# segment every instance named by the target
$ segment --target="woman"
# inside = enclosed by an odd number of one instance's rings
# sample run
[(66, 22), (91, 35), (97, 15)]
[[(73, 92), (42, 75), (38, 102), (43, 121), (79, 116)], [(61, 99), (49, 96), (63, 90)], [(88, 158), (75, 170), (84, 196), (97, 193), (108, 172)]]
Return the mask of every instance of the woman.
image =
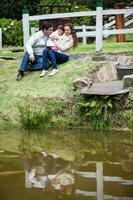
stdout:
[(54, 75), (58, 72), (57, 65), (57, 64), (61, 64), (67, 62), (69, 60), (69, 56), (66, 53), (66, 51), (70, 50), (71, 48), (75, 48), (77, 45), (77, 40), (76, 33), (72, 24), (70, 23), (68, 23), (64, 25), (64, 33), (62, 37), (60, 37), (56, 40), (57, 41), (53, 40), (58, 49), (58, 51), (53, 50), (49, 47), (45, 50), (44, 51), (43, 61), (44, 65), (42, 72), (40, 76), (41, 77), (45, 76), (48, 71), (47, 72), (47, 67), (48, 59), (51, 63), (52, 67), (52, 71), (49, 75), (49, 76), (53, 76)]

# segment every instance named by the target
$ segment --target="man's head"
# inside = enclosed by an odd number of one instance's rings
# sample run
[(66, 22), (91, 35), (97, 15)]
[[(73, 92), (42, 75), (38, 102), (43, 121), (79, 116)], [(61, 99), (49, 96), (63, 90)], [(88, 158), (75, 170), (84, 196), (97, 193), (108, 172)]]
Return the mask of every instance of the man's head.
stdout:
[(44, 22), (41, 29), (43, 31), (44, 35), (49, 36), (53, 31), (53, 25), (51, 23), (45, 22)]

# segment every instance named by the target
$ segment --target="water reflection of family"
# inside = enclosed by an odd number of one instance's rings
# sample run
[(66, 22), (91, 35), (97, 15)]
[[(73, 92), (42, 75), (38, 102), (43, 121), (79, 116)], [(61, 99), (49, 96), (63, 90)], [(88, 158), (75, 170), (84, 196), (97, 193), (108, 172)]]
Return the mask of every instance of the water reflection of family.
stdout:
[(45, 191), (57, 191), (62, 193), (63, 194), (70, 195), (74, 193), (75, 187), (74, 188), (75, 182), (75, 177), (74, 170), (71, 169), (71, 163), (67, 161), (62, 160), (59, 156), (54, 153), (46, 154), (45, 152), (37, 153), (39, 152), (34, 152), (30, 158), (27, 154), (21, 156), (25, 169), (25, 186), (28, 188), (34, 187), (35, 188), (41, 188)]
[(26, 45), (26, 52), (24, 56), (18, 72), (17, 80), (19, 81), (23, 78), (26, 71), (35, 70), (42, 70), (42, 73), (40, 74), (40, 78), (46, 75), (48, 67), (49, 62), (52, 68), (52, 72), (48, 76), (52, 76), (54, 75), (58, 72), (57, 65), (57, 64), (61, 64), (66, 62), (70, 59), (66, 52), (70, 49), (76, 47), (77, 45), (77, 40), (76, 33), (74, 29), (72, 24), (70, 23), (65, 24), (64, 26), (60, 25), (54, 33), (53, 30), (53, 25), (49, 23), (45, 22), (42, 26), (42, 29), (31, 36)]

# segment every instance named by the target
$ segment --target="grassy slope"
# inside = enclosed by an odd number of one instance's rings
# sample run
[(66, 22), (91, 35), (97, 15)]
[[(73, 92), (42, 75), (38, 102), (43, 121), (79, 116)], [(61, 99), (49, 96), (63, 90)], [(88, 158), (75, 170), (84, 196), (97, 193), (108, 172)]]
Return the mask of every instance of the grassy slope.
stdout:
[(22, 80), (18, 82), (16, 80), (16, 76), (18, 67), (20, 63), (20, 59), (16, 61), (0, 61), (1, 70), (0, 75), (0, 112), (4, 112), (6, 116), (11, 114), (9, 113), (16, 113), (16, 102), (24, 96), (29, 95), (42, 97), (40, 96), (51, 97), (61, 97), (63, 98), (67, 91), (72, 89), (73, 88), (72, 84), (72, 80), (77, 77), (86, 73), (87, 73), (93, 69), (95, 69), (97, 64), (94, 61), (93, 63), (88, 61), (87, 62), (81, 61), (70, 61), (67, 63), (59, 66), (59, 71), (57, 75), (53, 77), (49, 77), (47, 74), (44, 78), (39, 78), (40, 72), (31, 72)]
[[(60, 97), (64, 97), (67, 91), (72, 90), (72, 80), (77, 77), (84, 75), (89, 72), (96, 68), (99, 63), (92, 62), (88, 61), (80, 61), (74, 60), (67, 63), (59, 66), (59, 72), (56, 76), (52, 77), (47, 76), (43, 78), (39, 79), (40, 72), (33, 72), (27, 75), (22, 81), (18, 82), (16, 80), (16, 76), (18, 67), (20, 63), (20, 60), (8, 61), (4, 61), (0, 60), (0, 69), (1, 67), (0, 74), (0, 112), (5, 113), (5, 117), (6, 116), (11, 114), (14, 118), (16, 111), (16, 102), (24, 96), (29, 95), (33, 96)], [(133, 55), (133, 43), (129, 42), (130, 43), (118, 43), (120, 44), (108, 42), (104, 41), (104, 52), (109, 53), (127, 52)], [(89, 45), (79, 45), (79, 47), (70, 53), (81, 53), (94, 54), (95, 50), (95, 44)], [(21, 56), (23, 53), (17, 53), (17, 56)], [(7, 55), (9, 53), (3, 53)], [(12, 54), (16, 56), (14, 52)]]

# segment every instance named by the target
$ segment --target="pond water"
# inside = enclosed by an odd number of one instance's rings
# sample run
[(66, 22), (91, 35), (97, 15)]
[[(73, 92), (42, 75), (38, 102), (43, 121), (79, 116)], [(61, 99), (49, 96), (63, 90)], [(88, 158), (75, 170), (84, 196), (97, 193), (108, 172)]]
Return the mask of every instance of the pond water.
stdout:
[(59, 199), (66, 200), (68, 199), (73, 200), (133, 200), (133, 133), (123, 132), (110, 132), (98, 133), (88, 130), (80, 129), (82, 130), (56, 130), (34, 131), (26, 132), (28, 131), (0, 131), (0, 200), (55, 200)]

